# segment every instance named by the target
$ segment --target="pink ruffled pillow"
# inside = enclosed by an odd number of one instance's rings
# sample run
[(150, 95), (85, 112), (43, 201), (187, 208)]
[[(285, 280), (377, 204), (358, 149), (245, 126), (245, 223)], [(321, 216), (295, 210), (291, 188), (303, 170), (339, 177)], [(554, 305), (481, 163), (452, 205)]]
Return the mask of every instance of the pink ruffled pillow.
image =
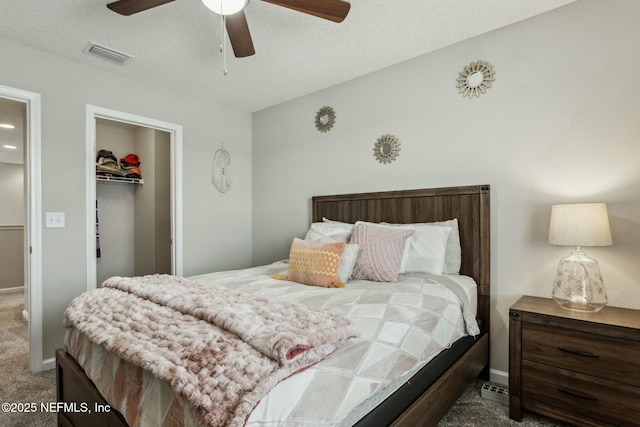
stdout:
[(289, 259), (289, 265), (286, 276), (274, 275), (276, 279), (293, 281), (308, 285), (335, 288), (344, 287), (345, 285), (338, 277), (340, 263), (346, 244), (342, 242), (321, 244), (308, 242), (294, 237), (291, 247)]
[(360, 248), (353, 272), (352, 278), (383, 282), (396, 282), (399, 274), (406, 241), (416, 232), (412, 230), (366, 223), (357, 223), (352, 234), (350, 242), (358, 244)]

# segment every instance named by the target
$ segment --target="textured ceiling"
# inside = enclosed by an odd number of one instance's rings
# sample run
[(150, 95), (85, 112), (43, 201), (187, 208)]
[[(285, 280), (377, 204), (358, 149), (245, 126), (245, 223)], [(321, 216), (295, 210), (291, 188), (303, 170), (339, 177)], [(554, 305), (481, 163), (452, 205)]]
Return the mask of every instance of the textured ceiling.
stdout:
[[(343, 23), (337, 24), (257, 0), (251, 0), (245, 11), (257, 53), (252, 57), (236, 59), (229, 45), (227, 60), (228, 76), (223, 74), (224, 64), (221, 52), (221, 19), (205, 7), (200, 0), (180, 0), (128, 17), (118, 15), (105, 7), (111, 0), (0, 0), (0, 37), (36, 49), (114, 73), (187, 94), (203, 98), (231, 108), (252, 112), (331, 86), (562, 6), (575, 0), (351, 0), (351, 11)], [(89, 40), (136, 56), (125, 65), (117, 65), (83, 52)]]

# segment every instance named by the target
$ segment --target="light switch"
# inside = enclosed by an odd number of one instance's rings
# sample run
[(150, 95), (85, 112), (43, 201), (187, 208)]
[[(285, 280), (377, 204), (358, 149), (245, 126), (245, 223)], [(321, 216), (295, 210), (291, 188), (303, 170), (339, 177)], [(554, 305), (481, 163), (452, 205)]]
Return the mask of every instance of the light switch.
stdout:
[(46, 228), (65, 228), (65, 212), (46, 212)]

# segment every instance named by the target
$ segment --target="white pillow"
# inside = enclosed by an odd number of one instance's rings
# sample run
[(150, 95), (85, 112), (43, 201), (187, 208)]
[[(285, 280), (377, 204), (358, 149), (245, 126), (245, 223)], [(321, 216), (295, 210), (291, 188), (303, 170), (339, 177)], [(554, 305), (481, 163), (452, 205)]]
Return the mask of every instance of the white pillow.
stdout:
[(450, 227), (428, 223), (422, 224), (385, 224), (390, 226), (407, 229), (415, 231), (414, 235), (409, 238), (405, 247), (400, 268), (400, 273), (419, 273), (421, 272), (442, 275), (445, 270), (445, 262), (448, 238), (453, 227)]
[(415, 233), (409, 240), (403, 256), (403, 262), (401, 265), (401, 273), (406, 273), (423, 272), (440, 275), (445, 271), (445, 262), (447, 243), (448, 237), (451, 231), (451, 227), (431, 226), (410, 226), (404, 227), (415, 231)]
[(339, 280), (346, 284), (352, 276), (353, 270), (357, 259), (359, 248), (359, 244), (348, 243), (345, 247), (340, 261), (338, 275)]
[(420, 227), (425, 226), (429, 226), (450, 227), (451, 229), (448, 237), (445, 258), (445, 267), (442, 273), (449, 274), (459, 274), (461, 266), (461, 247), (458, 222), (457, 218), (445, 221), (426, 223), (404, 224), (388, 224), (391, 225), (405, 227), (409, 227), (416, 230)]
[[(458, 221), (456, 217), (454, 219), (438, 222), (406, 224), (398, 224), (380, 223), (382, 224), (408, 228), (416, 231), (419, 235), (419, 229), (426, 226), (427, 232), (434, 226), (446, 228), (450, 228), (447, 240), (445, 255), (445, 265), (442, 271), (434, 274), (459, 274), (461, 266), (461, 247)], [(345, 241), (341, 240), (346, 232), (352, 233), (354, 224), (331, 220), (323, 217), (323, 223), (315, 223), (311, 225), (314, 230), (314, 224), (324, 224), (324, 226), (320, 225), (313, 232), (310, 230), (311, 236), (319, 242), (325, 243)], [(403, 262), (401, 268), (402, 273), (411, 271), (406, 271), (406, 265), (409, 258), (411, 248), (410, 241), (415, 240), (424, 240), (413, 235), (408, 242), (403, 255)], [(420, 243), (416, 248), (422, 252), (426, 249)], [(433, 246), (437, 248), (437, 243), (433, 241)], [(437, 270), (437, 260), (434, 268)], [(437, 257), (438, 250), (434, 255)], [(428, 236), (424, 236), (428, 241)], [(310, 234), (306, 233), (309, 238)], [(418, 267), (418, 271), (422, 270)], [(429, 269), (432, 267), (425, 267)]]
[(325, 217), (323, 217), (321, 222), (335, 224), (339, 224), (353, 227), (354, 225), (355, 224), (347, 223), (345, 222), (332, 220)]
[(347, 243), (349, 241), (353, 228), (353, 224), (316, 222), (311, 224), (310, 228), (305, 236), (304, 240), (315, 243), (326, 243), (343, 242)]
[(459, 274), (461, 266), (461, 247), (458, 223), (457, 217), (455, 219), (439, 222), (433, 222), (428, 224), (444, 227), (451, 227), (448, 239), (445, 260), (445, 268), (444, 273), (451, 274)]

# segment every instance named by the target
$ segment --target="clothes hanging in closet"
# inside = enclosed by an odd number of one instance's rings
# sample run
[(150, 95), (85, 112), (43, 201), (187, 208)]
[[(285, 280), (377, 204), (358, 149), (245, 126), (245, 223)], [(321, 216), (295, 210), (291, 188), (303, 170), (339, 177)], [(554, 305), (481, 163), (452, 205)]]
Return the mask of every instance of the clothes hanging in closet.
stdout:
[(96, 256), (97, 258), (101, 258), (101, 253), (100, 238), (99, 230), (98, 209), (98, 200), (96, 200)]

